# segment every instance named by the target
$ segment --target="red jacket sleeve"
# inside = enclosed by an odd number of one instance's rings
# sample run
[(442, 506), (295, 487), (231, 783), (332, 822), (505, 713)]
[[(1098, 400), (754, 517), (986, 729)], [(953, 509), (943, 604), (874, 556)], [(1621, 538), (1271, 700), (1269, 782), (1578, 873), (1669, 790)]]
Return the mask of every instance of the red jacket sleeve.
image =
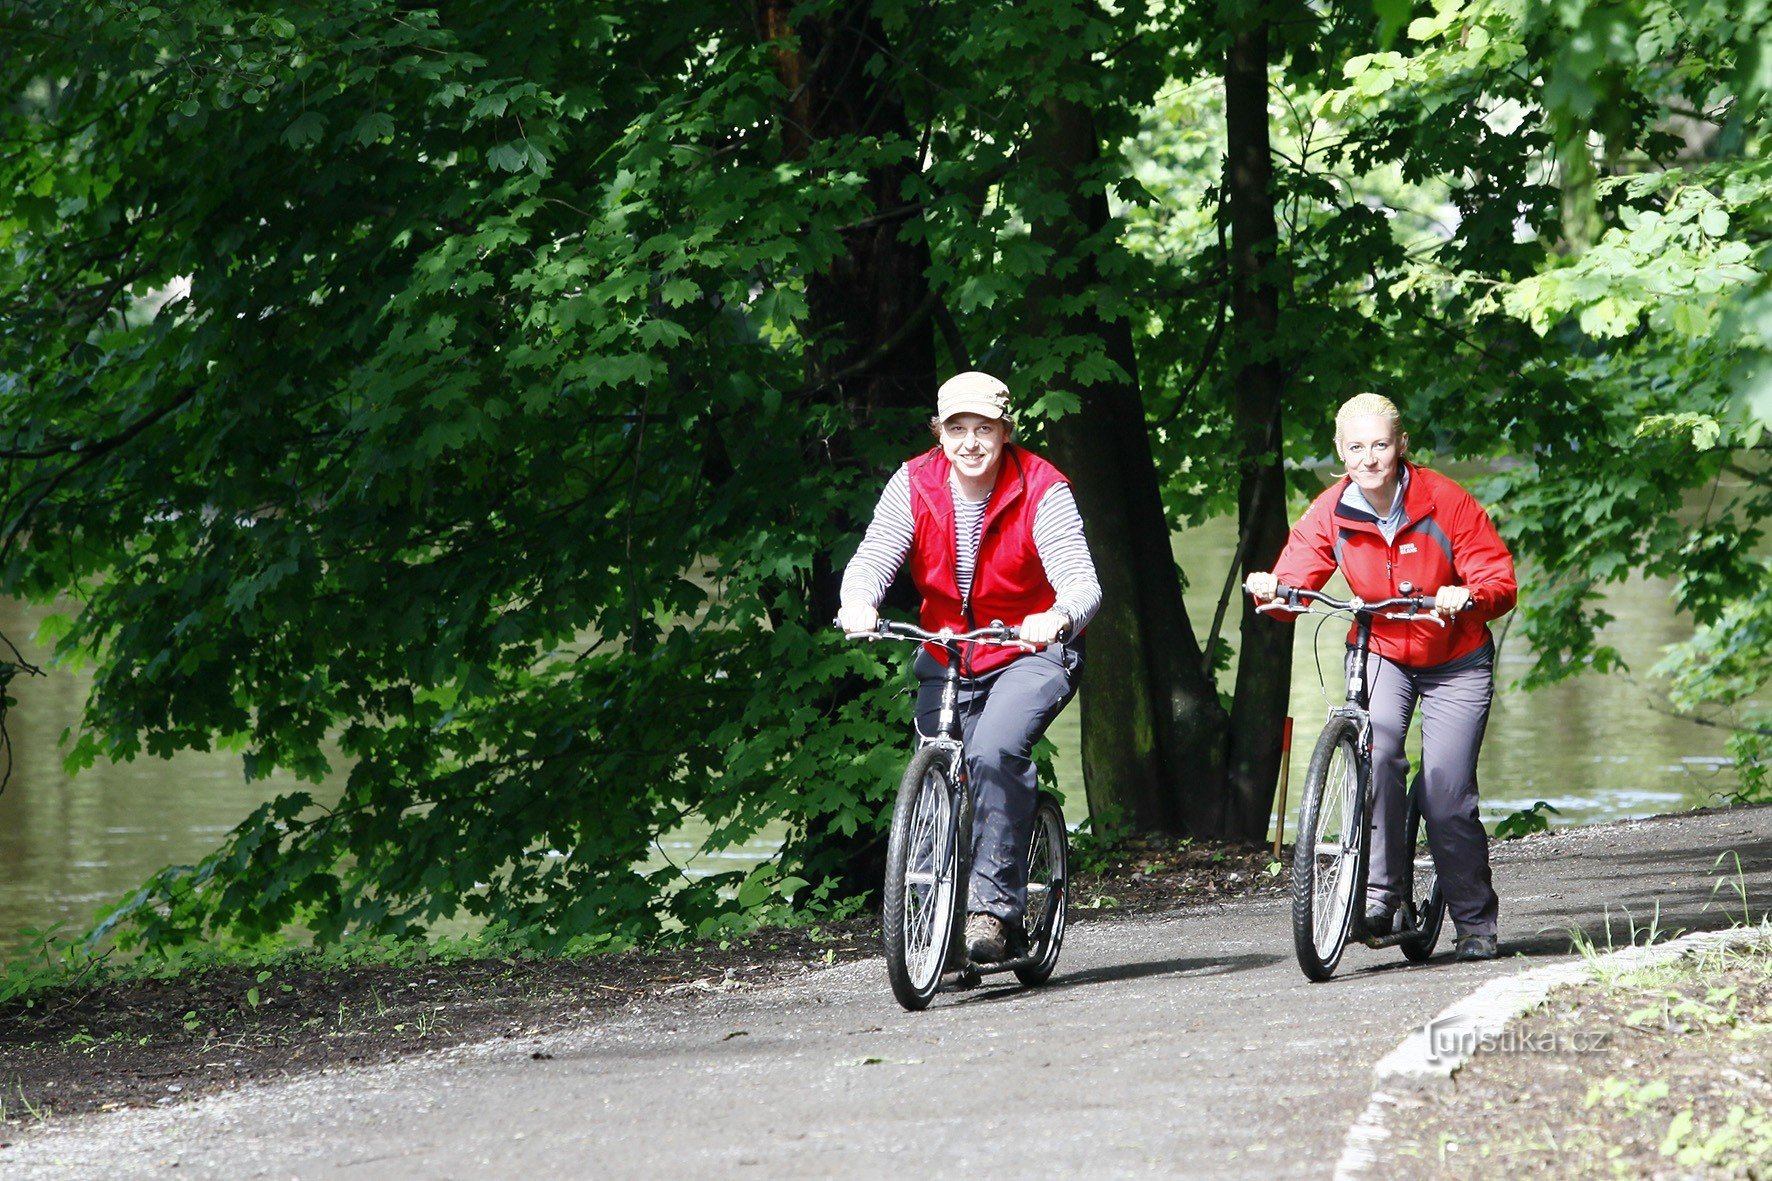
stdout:
[(1484, 623), (1506, 614), (1517, 603), (1517, 581), (1513, 559), (1486, 512), (1476, 498), (1466, 492), (1459, 498), (1454, 518), (1453, 551), (1457, 556), (1458, 575), (1473, 597), (1473, 612)]
[(1287, 541), (1273, 567), (1273, 572), (1281, 585), (1320, 591), (1336, 570), (1334, 547), (1337, 532), (1332, 516), (1340, 498), (1340, 481), (1316, 498), (1291, 531)]

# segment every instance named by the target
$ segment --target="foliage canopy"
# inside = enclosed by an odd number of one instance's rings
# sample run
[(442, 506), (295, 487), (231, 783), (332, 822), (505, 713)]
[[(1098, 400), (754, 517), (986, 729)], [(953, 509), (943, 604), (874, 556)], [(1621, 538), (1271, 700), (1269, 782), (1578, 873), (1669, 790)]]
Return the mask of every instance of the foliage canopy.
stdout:
[[(1100, 340), (1027, 315), (1030, 287), (1085, 268), (1087, 288), (1061, 297), (1131, 328), (1170, 520), (1225, 511), (1236, 486), (1216, 461), (1230, 438), (1220, 68), (1232, 19), (1213, 5), (807, 3), (796, 9), (698, 2), (540, 5), (478, 0), (434, 10), (383, 0), (322, 0), (265, 14), (219, 0), (164, 7), (87, 1), (10, 5), (0, 120), (0, 443), (9, 459), (0, 511), (0, 583), (13, 595), (76, 598), (60, 648), (98, 654), (99, 676), (70, 764), (237, 743), (248, 775), (345, 776), (336, 802), (296, 792), (262, 806), (205, 865), (151, 881), (127, 916), (147, 941), (167, 946), (212, 931), (412, 932), (461, 910), (544, 945), (644, 939), (670, 920), (707, 932), (758, 906), (829, 893), (819, 838), (872, 832), (902, 740), (887, 683), (899, 666), (827, 641), (809, 589), (917, 435), (920, 413), (860, 403), (846, 389), (874, 359), (832, 373), (807, 288), (882, 231), (926, 246), (929, 296), (954, 361), (1013, 370), (1030, 425), (1078, 411), (1090, 386), (1127, 375)], [(1683, 702), (1736, 708), (1750, 767), (1767, 722), (1751, 708), (1768, 668), (1761, 523), (1771, 509), (1761, 427), (1772, 415), (1764, 99), (1772, 84), (1766, 1), (1271, 5), (1236, 18), (1270, 22), (1284, 333), (1264, 345), (1286, 364), (1288, 454), (1319, 456), (1327, 407), (1360, 387), (1392, 389), (1438, 454), (1526, 456), (1490, 490), (1507, 533), (1538, 570), (1526, 614), (1542, 680), (1617, 659), (1600, 640), (1594, 588), (1637, 569), (1671, 575), (1702, 630), (1674, 667)], [(797, 33), (821, 25), (863, 28), (847, 85), (903, 105), (902, 130), (809, 136), (794, 124)], [(657, 836), (694, 813), (723, 845), (785, 816), (801, 836), (784, 861), (740, 882), (637, 870)], [(1068, 174), (1028, 156), (1031, 131), (1058, 102), (1091, 110), (1105, 150)], [(1111, 223), (1062, 250), (1033, 232), (1078, 186), (1110, 194)], [(892, 208), (869, 195), (885, 168), (906, 175)], [(1696, 520), (1682, 498), (1707, 484), (1715, 494)]]

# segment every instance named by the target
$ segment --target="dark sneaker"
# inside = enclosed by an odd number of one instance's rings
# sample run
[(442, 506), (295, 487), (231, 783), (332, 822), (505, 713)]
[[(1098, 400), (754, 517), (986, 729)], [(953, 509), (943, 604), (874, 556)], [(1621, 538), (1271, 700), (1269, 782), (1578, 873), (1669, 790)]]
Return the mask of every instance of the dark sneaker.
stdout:
[(1474, 933), (1461, 936), (1456, 941), (1455, 959), (1459, 961), (1472, 961), (1491, 960), (1498, 957), (1498, 944), (1496, 935)]
[(1005, 957), (1007, 938), (1004, 923), (994, 915), (983, 912), (974, 912), (968, 916), (965, 928), (965, 940), (968, 957), (974, 962), (986, 963), (1001, 961)]
[(1396, 906), (1382, 903), (1371, 903), (1365, 912), (1364, 921), (1368, 933), (1372, 935), (1387, 935), (1393, 933), (1396, 914)]

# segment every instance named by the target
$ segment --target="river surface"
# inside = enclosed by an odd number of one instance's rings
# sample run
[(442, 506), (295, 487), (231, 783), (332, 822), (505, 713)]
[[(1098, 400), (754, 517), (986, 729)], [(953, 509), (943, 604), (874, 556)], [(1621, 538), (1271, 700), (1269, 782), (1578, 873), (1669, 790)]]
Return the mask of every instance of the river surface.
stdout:
[[(91, 676), (81, 669), (49, 668), (44, 678), (19, 678), (11, 687), (18, 704), (6, 716), (13, 752), (12, 778), (0, 800), (0, 953), (25, 945), (20, 928), (66, 924), (66, 933), (81, 929), (128, 890), (165, 865), (195, 863), (262, 800), (294, 785), (290, 778), (246, 783), (238, 754), (218, 752), (95, 766), (70, 779), (62, 770), (63, 733), (75, 725)], [(1492, 822), (1543, 799), (1559, 811), (1552, 822), (1563, 825), (1647, 815), (1721, 802), (1735, 782), (1722, 750), (1724, 734), (1668, 715), (1659, 687), (1645, 676), (1665, 645), (1688, 638), (1691, 624), (1673, 614), (1666, 583), (1639, 579), (1609, 589), (1605, 608), (1616, 617), (1604, 636), (1621, 650), (1632, 671), (1627, 675), (1585, 677), (1528, 695), (1508, 686), (1531, 662), (1518, 633), (1503, 638), (1497, 696), (1479, 771), (1485, 821)], [(1288, 832), (1294, 829), (1298, 786), (1328, 703), (1340, 701), (1340, 662), (1345, 624), (1307, 619), (1298, 628), (1291, 709), (1295, 722)], [(1186, 600), (1197, 633), (1208, 629), (1236, 540), (1232, 523), (1221, 520), (1177, 536), (1176, 552), (1193, 581)], [(756, 862), (781, 834), (765, 834), (747, 847), (711, 853), (699, 849), (699, 834), (688, 830), (660, 842), (660, 856), (701, 873)], [(1070, 820), (1083, 820), (1084, 798), (1076, 760), (1077, 711), (1073, 706), (1052, 728)], [(46, 610), (0, 601), (0, 628), (35, 664), (46, 661), (31, 639)], [(1236, 604), (1227, 613), (1227, 630), (1235, 630)]]

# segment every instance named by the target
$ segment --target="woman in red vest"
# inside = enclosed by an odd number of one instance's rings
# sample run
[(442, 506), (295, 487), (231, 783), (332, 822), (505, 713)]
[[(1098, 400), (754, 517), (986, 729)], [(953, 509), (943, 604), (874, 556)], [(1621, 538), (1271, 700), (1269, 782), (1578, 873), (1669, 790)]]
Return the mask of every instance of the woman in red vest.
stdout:
[(1403, 743), (1418, 702), (1422, 718), (1421, 802), (1438, 875), (1456, 931), (1458, 960), (1492, 959), (1497, 953), (1498, 900), (1491, 882), (1486, 832), (1479, 818), (1475, 768), (1493, 693), (1494, 643), (1487, 623), (1512, 609), (1518, 594), (1513, 559), (1481, 505), (1452, 479), (1406, 461), (1407, 441), (1394, 403), (1368, 392), (1349, 399), (1337, 413), (1335, 443), (1347, 475), (1318, 496), (1292, 531), (1271, 573), (1250, 574), (1245, 587), (1260, 602), (1274, 598), (1277, 584), (1317, 591), (1339, 567), (1354, 594), (1367, 601), (1397, 596), (1405, 583), (1434, 598), (1435, 610), (1450, 620), (1444, 629), (1418, 622), (1378, 619), (1372, 624), (1370, 685), (1376, 839), (1372, 847), (1365, 915), (1368, 929), (1389, 930), (1398, 906), (1394, 869), (1404, 857), (1405, 779), (1409, 767)]
[[(960, 702), (975, 810), (973, 862), (966, 936), (968, 956), (979, 963), (1000, 960), (1020, 950), (1026, 897), (1026, 856), (1037, 792), (1032, 748), (1075, 691), (1082, 660), (1081, 636), (1102, 597), (1069, 482), (1053, 465), (1014, 443), (1008, 388), (991, 375), (968, 371), (942, 384), (931, 426), (939, 445), (901, 465), (887, 484), (865, 536), (844, 574), (839, 621), (849, 634), (874, 631), (879, 603), (905, 560), (922, 599), (920, 622), (925, 629), (969, 630), (996, 620), (1018, 625), (1025, 648), (972, 645)], [(918, 732), (931, 735), (938, 710), (945, 652), (927, 644), (916, 656)]]

